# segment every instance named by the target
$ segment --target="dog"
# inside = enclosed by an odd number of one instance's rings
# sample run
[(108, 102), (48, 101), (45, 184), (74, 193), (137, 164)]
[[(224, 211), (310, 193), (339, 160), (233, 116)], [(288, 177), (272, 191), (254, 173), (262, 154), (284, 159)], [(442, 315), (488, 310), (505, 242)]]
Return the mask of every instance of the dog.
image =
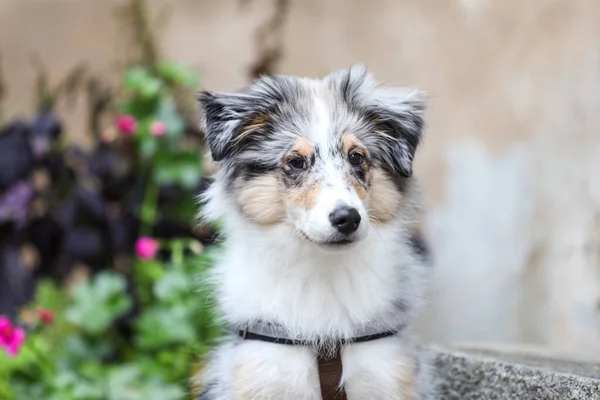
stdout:
[[(204, 390), (201, 400), (319, 400), (326, 397), (355, 400), (421, 400), (433, 398), (428, 369), (418, 343), (407, 330), (421, 302), (430, 262), (419, 224), (422, 212), (421, 199), (413, 172), (413, 157), (423, 134), (427, 95), (420, 91), (380, 85), (364, 66), (353, 66), (318, 79), (283, 75), (260, 78), (238, 93), (202, 92), (198, 95), (207, 145), (217, 167), (212, 186), (202, 195), (202, 215), (207, 221), (219, 223), (224, 239), (224, 249), (215, 264), (210, 277), (224, 322), (233, 332), (213, 351), (200, 377)], [(332, 375), (335, 393), (325, 394), (323, 386), (331, 385)]]

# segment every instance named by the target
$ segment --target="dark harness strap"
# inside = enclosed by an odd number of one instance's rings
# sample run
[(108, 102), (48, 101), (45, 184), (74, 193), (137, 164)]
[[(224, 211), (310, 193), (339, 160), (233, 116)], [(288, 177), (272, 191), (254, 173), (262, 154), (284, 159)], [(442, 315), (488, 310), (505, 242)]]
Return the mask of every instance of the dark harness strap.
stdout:
[(323, 400), (347, 400), (347, 396), (343, 386), (340, 385), (343, 369), (341, 354), (341, 348), (339, 345), (336, 349), (335, 354), (331, 357), (324, 356), (323, 354), (317, 354), (318, 369), (319, 375), (321, 395)]
[[(294, 345), (292, 346), (319, 347), (318, 342), (312, 341), (295, 340), (283, 338), (277, 338), (269, 336), (253, 333), (246, 330), (239, 330), (238, 335), (242, 338), (248, 340), (257, 340), (275, 344)], [(357, 337), (349, 339), (340, 339), (338, 342), (340, 346), (354, 343), (358, 343), (376, 340), (396, 335), (401, 330), (391, 330), (376, 334)]]
[[(319, 350), (316, 356), (318, 367), (321, 394), (323, 400), (347, 400), (347, 396), (343, 386), (340, 385), (343, 369), (341, 354), (341, 347), (345, 344), (366, 342), (396, 335), (400, 331), (394, 330), (371, 335), (358, 337), (347, 340), (339, 340), (333, 355)], [(245, 340), (257, 340), (277, 344), (312, 347), (316, 345), (319, 349), (318, 342), (287, 339), (285, 338), (279, 338), (253, 333), (246, 330), (239, 330), (238, 335)]]

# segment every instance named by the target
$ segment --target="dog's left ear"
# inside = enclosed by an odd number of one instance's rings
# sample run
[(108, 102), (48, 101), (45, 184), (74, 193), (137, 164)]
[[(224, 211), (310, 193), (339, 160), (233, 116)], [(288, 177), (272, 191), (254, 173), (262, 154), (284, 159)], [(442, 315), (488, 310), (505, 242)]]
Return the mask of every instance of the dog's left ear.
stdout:
[(376, 149), (376, 154), (392, 174), (410, 177), (412, 173), (412, 165), (415, 152), (420, 142), (424, 124), (424, 113), (427, 107), (428, 96), (424, 92), (402, 88), (386, 87), (381, 87), (363, 65), (356, 65), (346, 69), (332, 74), (326, 78), (340, 93), (350, 109), (358, 111), (371, 125), (373, 132), (373, 145)]
[(390, 168), (393, 173), (408, 177), (412, 176), (412, 168), (414, 156), (422, 137), (424, 126), (424, 113), (427, 107), (428, 96), (423, 92), (398, 88), (376, 88), (373, 93), (371, 105), (366, 108), (374, 128), (374, 133), (381, 138), (383, 146), (380, 155), (383, 162)]

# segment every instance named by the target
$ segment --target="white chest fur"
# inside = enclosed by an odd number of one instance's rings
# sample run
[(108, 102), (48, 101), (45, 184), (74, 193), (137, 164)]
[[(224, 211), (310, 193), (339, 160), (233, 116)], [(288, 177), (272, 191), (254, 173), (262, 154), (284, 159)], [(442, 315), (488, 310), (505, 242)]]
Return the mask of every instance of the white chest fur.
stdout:
[[(406, 324), (420, 296), (425, 268), (407, 247), (401, 224), (376, 228), (355, 247), (343, 253), (328, 254), (288, 238), (291, 233), (279, 228), (269, 230), (248, 225), (238, 220), (239, 226), (229, 226), (228, 249), (213, 270), (219, 303), (227, 323), (239, 327), (257, 320), (273, 322), (284, 326), (292, 337), (307, 339), (322, 337), (352, 338), (360, 335), (360, 330), (366, 326), (381, 327), (380, 331), (392, 330)], [(205, 382), (220, 382), (213, 392), (215, 400), (321, 400), (316, 356), (307, 348), (247, 340), (224, 344), (216, 351), (206, 372)], [(373, 341), (348, 345), (342, 349), (343, 376), (342, 381), (349, 400), (414, 400), (418, 399), (416, 386), (417, 364), (414, 346), (404, 337), (390, 337)]]
[[(222, 365), (223, 370), (229, 370), (230, 382), (230, 393), (227, 399), (246, 400), (321, 400), (316, 358), (309, 349), (297, 346), (279, 345), (257, 341), (246, 341), (227, 349), (228, 356), (220, 359), (229, 365)], [(370, 342), (355, 344), (345, 347), (342, 352), (343, 372), (342, 381), (349, 400), (416, 400), (416, 363), (409, 349), (404, 348), (402, 339), (391, 337)]]
[(369, 236), (355, 247), (343, 253), (325, 253), (308, 245), (289, 240), (289, 232), (269, 231), (254, 231), (245, 225), (242, 229), (231, 229), (235, 232), (246, 232), (242, 237), (230, 237), (230, 246), (223, 258), (214, 268), (214, 279), (217, 287), (220, 306), (228, 323), (237, 325), (260, 319), (281, 324), (292, 333), (302, 338), (333, 336), (351, 338), (359, 335), (357, 328), (376, 325), (381, 326), (381, 331), (398, 328), (400, 322), (405, 323), (408, 315), (396, 313), (398, 304), (404, 304), (407, 311), (411, 310), (420, 297), (424, 269), (403, 242), (401, 228), (392, 226), (375, 228)]

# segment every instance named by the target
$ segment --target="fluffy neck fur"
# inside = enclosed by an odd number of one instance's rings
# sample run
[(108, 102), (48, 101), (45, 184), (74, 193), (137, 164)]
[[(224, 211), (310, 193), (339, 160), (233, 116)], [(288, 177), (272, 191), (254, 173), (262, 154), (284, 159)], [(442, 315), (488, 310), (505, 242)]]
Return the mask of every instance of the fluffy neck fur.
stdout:
[[(257, 320), (279, 323), (285, 327), (291, 336), (308, 340), (350, 338), (366, 325), (377, 326), (384, 330), (395, 329), (407, 323), (420, 299), (424, 267), (408, 244), (408, 226), (412, 223), (402, 216), (384, 225), (370, 226), (371, 231), (365, 239), (345, 251), (328, 252), (313, 245), (303, 242), (294, 236), (293, 228), (283, 224), (263, 226), (251, 222), (242, 217), (217, 178), (205, 196), (204, 215), (208, 220), (221, 220), (225, 240), (223, 253), (213, 268), (212, 281), (216, 287), (219, 305), (227, 324), (240, 327)], [(400, 212), (399, 216), (412, 214)]]

